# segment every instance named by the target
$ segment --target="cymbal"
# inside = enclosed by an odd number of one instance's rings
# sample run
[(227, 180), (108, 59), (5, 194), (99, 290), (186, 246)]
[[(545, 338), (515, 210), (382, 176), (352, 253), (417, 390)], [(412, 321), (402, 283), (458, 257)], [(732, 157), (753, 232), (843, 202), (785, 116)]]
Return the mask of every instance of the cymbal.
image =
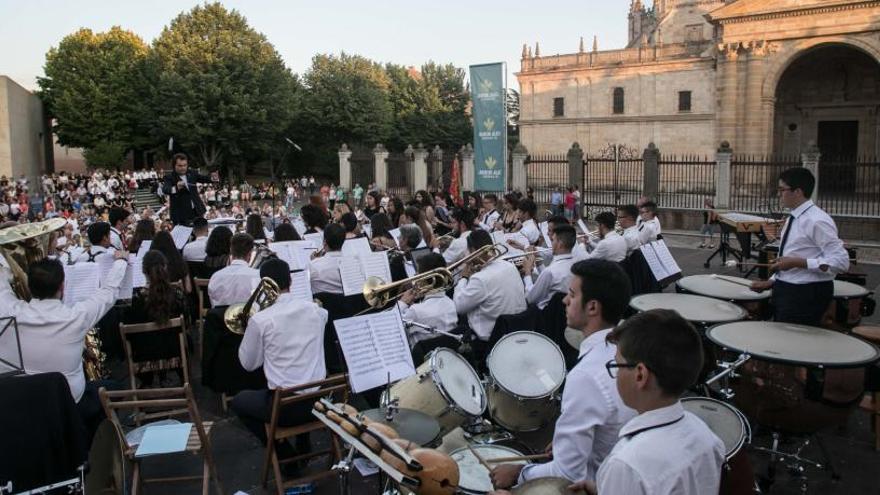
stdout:
[(21, 224), (5, 228), (0, 231), (0, 245), (13, 243), (47, 234), (62, 228), (66, 225), (67, 220), (63, 218), (53, 218), (40, 222)]
[(401, 438), (408, 440), (420, 446), (424, 446), (435, 440), (440, 432), (440, 425), (436, 419), (420, 411), (404, 408), (400, 408), (395, 411), (392, 421), (387, 421), (385, 416), (386, 412), (385, 408), (379, 408), (362, 411), (362, 415), (372, 421), (390, 426), (395, 429)]

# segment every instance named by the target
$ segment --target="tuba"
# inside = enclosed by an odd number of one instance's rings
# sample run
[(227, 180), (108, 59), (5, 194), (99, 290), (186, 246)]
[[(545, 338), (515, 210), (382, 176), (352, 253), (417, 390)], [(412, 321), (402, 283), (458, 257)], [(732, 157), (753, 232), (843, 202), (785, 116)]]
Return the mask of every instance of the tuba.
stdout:
[(43, 259), (53, 253), (55, 232), (65, 226), (66, 220), (62, 218), (54, 218), (45, 221), (33, 223), (16, 225), (0, 230), (0, 254), (12, 273), (11, 285), (15, 294), (24, 301), (30, 300), (27, 278), (27, 271), (30, 264)]
[(231, 332), (239, 335), (243, 335), (248, 323), (250, 317), (259, 311), (267, 308), (275, 303), (281, 290), (275, 281), (268, 277), (263, 277), (247, 302), (230, 305), (224, 312), (224, 321), (226, 326)]

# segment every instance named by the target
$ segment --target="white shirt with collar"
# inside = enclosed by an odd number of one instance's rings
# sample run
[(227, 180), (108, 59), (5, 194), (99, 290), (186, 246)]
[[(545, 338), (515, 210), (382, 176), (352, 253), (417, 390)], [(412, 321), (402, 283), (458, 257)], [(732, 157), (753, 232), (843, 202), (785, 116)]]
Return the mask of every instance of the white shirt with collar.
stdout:
[(471, 231), (469, 230), (461, 234), (451, 242), (447, 249), (442, 254), (447, 264), (453, 263), (463, 258), (467, 253), (467, 238)]
[(494, 209), (489, 212), (483, 215), (480, 220), (479, 225), (482, 229), (489, 231), (491, 233), (494, 229), (495, 224), (502, 214), (495, 209)]
[[(619, 430), (629, 421), (636, 416), (636, 412), (625, 405), (619, 395), (615, 381), (609, 375), (604, 364), (615, 357), (616, 346), (605, 341), (612, 329), (608, 328), (594, 333), (583, 340), (580, 346), (579, 361), (567, 375), (561, 403), (561, 414), (556, 422), (552, 444), (553, 448), (553, 459), (547, 463), (526, 466), (520, 473), (519, 483), (542, 477), (560, 477), (571, 481), (594, 480), (600, 465), (617, 443)], [(624, 491), (608, 491), (615, 494), (629, 494)]]
[(115, 227), (111, 227), (110, 234), (110, 242), (111, 246), (118, 250), (122, 250), (124, 248), (122, 238), (120, 233)]
[(453, 299), (458, 314), (463, 314), (467, 315), (469, 326), (476, 334), (480, 340), (487, 341), (491, 335), (495, 322), (499, 316), (515, 314), (525, 311), (527, 307), (521, 278), (518, 270), (512, 263), (499, 259), (490, 263), (467, 279), (462, 277), (455, 286)]
[(655, 241), (661, 233), (661, 227), (658, 218), (653, 218), (653, 219), (641, 222), (637, 227), (639, 241), (641, 245)]
[(246, 261), (234, 258), (229, 265), (213, 274), (208, 282), (208, 293), (212, 307), (223, 306), (246, 302), (259, 282), (260, 278), (259, 271), (248, 266)]
[(700, 418), (684, 410), (679, 401), (670, 406), (646, 412), (630, 420), (620, 431), (620, 440), (598, 471), (597, 486), (599, 493), (637, 495), (669, 494), (684, 495), (701, 495), (719, 492), (722, 467), (725, 453), (723, 443)]
[(207, 256), (205, 251), (208, 237), (207, 235), (203, 235), (188, 243), (183, 248), (182, 253), (184, 260), (190, 262), (203, 262)]
[[(837, 273), (846, 272), (849, 268), (849, 256), (838, 234), (837, 226), (830, 216), (810, 200), (808, 200), (792, 211), (780, 235), (781, 240), (790, 228), (782, 256), (803, 258), (807, 260), (807, 269), (797, 268), (775, 273), (774, 279), (793, 284), (803, 284), (833, 280)], [(828, 270), (823, 272), (820, 268), (821, 265), (828, 265)]]
[(525, 236), (529, 241), (530, 245), (535, 245), (541, 237), (541, 232), (537, 225), (533, 219), (528, 219), (523, 223), (519, 233)]
[(80, 254), (74, 261), (75, 263), (90, 262), (96, 262), (99, 257), (108, 256), (112, 256), (115, 250), (112, 246), (108, 247), (99, 246), (91, 246)]
[(622, 236), (626, 240), (627, 256), (629, 256), (635, 250), (640, 248), (641, 244), (641, 241), (638, 230), (638, 227), (634, 225), (625, 229)]
[[(412, 305), (408, 305), (402, 301), (398, 301), (398, 307), (404, 319), (432, 327), (436, 330), (450, 332), (455, 329), (458, 323), (458, 317), (455, 304), (445, 293), (436, 293), (425, 296), (423, 300)], [(407, 326), (406, 330), (410, 347), (414, 346), (417, 342), (441, 336), (417, 326)]]
[[(127, 263), (123, 260), (116, 260), (100, 287), (88, 299), (70, 306), (66, 305), (59, 299), (33, 299), (28, 303), (17, 298), (10, 288), (9, 280), (10, 274), (8, 268), (0, 268), (0, 316), (16, 316), (24, 367), (27, 374), (36, 374), (50, 372), (59, 372), (65, 375), (74, 401), (79, 402), (84, 392), (86, 382), (82, 366), (83, 343), (85, 336), (111, 308), (117, 299), (119, 287), (127, 269)], [(0, 346), (0, 358), (13, 363), (19, 363), (18, 351), (10, 345)], [(0, 362), (0, 372), (12, 370)]]
[(584, 248), (574, 251), (576, 261), (580, 261), (590, 259), (601, 259), (616, 262), (620, 262), (624, 260), (628, 253), (628, 246), (627, 239), (613, 231), (606, 233), (603, 239), (596, 242), (592, 251), (588, 252)]
[(341, 251), (328, 251), (322, 256), (311, 260), (309, 266), (311, 286), (313, 294), (322, 293), (344, 294), (340, 269), (342, 256)]
[(257, 313), (249, 319), (247, 328), (239, 348), (238, 356), (243, 368), (252, 371), (262, 366), (270, 389), (286, 388), (324, 379), (326, 375), (324, 352), (324, 332), (328, 317), (328, 312), (313, 302), (297, 300), (289, 293), (282, 293), (271, 307)]
[(575, 261), (574, 256), (570, 253), (561, 254), (555, 255), (547, 268), (541, 271), (536, 280), (532, 283), (532, 278), (528, 275), (523, 278), (527, 303), (537, 305), (539, 309), (544, 309), (555, 294), (559, 292), (567, 293), (572, 275), (571, 268)]

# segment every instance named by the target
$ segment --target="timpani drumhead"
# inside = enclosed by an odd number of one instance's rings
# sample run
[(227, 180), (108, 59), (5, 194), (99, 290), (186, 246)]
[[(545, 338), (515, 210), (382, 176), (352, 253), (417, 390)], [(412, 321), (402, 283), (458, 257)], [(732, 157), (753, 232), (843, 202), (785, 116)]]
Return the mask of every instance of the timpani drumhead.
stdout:
[(514, 495), (584, 495), (586, 492), (582, 490), (569, 490), (568, 487), (572, 485), (572, 482), (564, 478), (548, 477), (542, 477), (529, 480), (513, 488), (511, 492)]
[(484, 387), (478, 375), (464, 357), (449, 349), (443, 348), (437, 348), (430, 357), (431, 368), (438, 380), (437, 386), (441, 388), (444, 395), (464, 412), (472, 416), (480, 416), (485, 412), (487, 405), (487, 399)]
[[(711, 275), (693, 275), (682, 278), (675, 283), (679, 288), (698, 295), (731, 301), (760, 301), (770, 299), (772, 291), (765, 291), (761, 293), (753, 291), (748, 287), (718, 278)], [(750, 283), (751, 281), (741, 277), (740, 280)]]
[(521, 398), (537, 398), (546, 396), (556, 391), (563, 383), (566, 373), (565, 359), (559, 347), (546, 336), (531, 331), (520, 331), (505, 335), (494, 346), (487, 360), (487, 366), (494, 381), (504, 389)]
[(704, 323), (719, 323), (736, 321), (744, 319), (747, 315), (746, 310), (739, 306), (729, 302), (707, 297), (686, 294), (668, 293), (655, 293), (653, 294), (644, 294), (633, 297), (630, 302), (630, 306), (634, 309), (641, 312), (656, 309), (669, 309), (678, 312), (682, 317), (691, 322)]
[(856, 284), (844, 281), (834, 280), (834, 293), (833, 297), (838, 298), (846, 298), (865, 297), (870, 293), (866, 288)]
[(742, 414), (736, 409), (729, 405), (714, 399), (699, 397), (681, 398), (682, 407), (703, 420), (709, 428), (724, 444), (726, 455), (728, 460), (740, 450), (748, 437), (748, 425)]
[(777, 361), (806, 366), (845, 367), (857, 367), (872, 363), (880, 358), (880, 351), (873, 345), (851, 336), (839, 332), (808, 326), (776, 322), (750, 321), (717, 325), (707, 330), (706, 335), (711, 341), (724, 348), (750, 354), (754, 357), (772, 361)]
[[(450, 455), (459, 467), (459, 487), (462, 492), (469, 494), (484, 494), (492, 491), (493, 487), (490, 477), (490, 473), (473, 454), (468, 447), (464, 447), (455, 451)], [(471, 448), (478, 453), (480, 457), (491, 464), (491, 459), (497, 459), (522, 456), (524, 454), (511, 448), (500, 445), (472, 445)], [(527, 465), (528, 461), (515, 461), (508, 464)]]

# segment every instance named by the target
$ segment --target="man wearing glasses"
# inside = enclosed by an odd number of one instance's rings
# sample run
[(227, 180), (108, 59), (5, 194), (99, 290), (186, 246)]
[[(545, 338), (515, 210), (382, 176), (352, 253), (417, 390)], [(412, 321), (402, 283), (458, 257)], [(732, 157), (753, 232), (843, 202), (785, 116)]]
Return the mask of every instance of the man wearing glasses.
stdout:
[(849, 268), (849, 257), (832, 218), (810, 199), (815, 187), (815, 178), (809, 170), (801, 167), (795, 167), (785, 171), (780, 175), (777, 189), (783, 206), (791, 211), (783, 229), (778, 256), (770, 268), (774, 273), (770, 280), (752, 282), (752, 290), (759, 292), (773, 288), (774, 321), (818, 326), (833, 297), (833, 281), (837, 273), (846, 272)]
[(635, 411), (625, 406), (605, 365), (616, 356), (616, 346), (605, 340), (625, 311), (631, 293), (629, 279), (617, 263), (604, 260), (586, 260), (574, 264), (571, 269), (573, 276), (565, 299), (567, 326), (581, 330), (585, 338), (581, 344), (578, 362), (567, 375), (565, 388), (562, 397), (561, 414), (556, 422), (553, 440), (551, 445), (553, 458), (549, 463), (525, 466), (502, 463), (490, 473), (494, 488), (506, 489), (516, 484), (540, 477), (559, 477), (575, 482), (595, 479), (599, 466), (617, 442), (619, 429), (636, 415)]

